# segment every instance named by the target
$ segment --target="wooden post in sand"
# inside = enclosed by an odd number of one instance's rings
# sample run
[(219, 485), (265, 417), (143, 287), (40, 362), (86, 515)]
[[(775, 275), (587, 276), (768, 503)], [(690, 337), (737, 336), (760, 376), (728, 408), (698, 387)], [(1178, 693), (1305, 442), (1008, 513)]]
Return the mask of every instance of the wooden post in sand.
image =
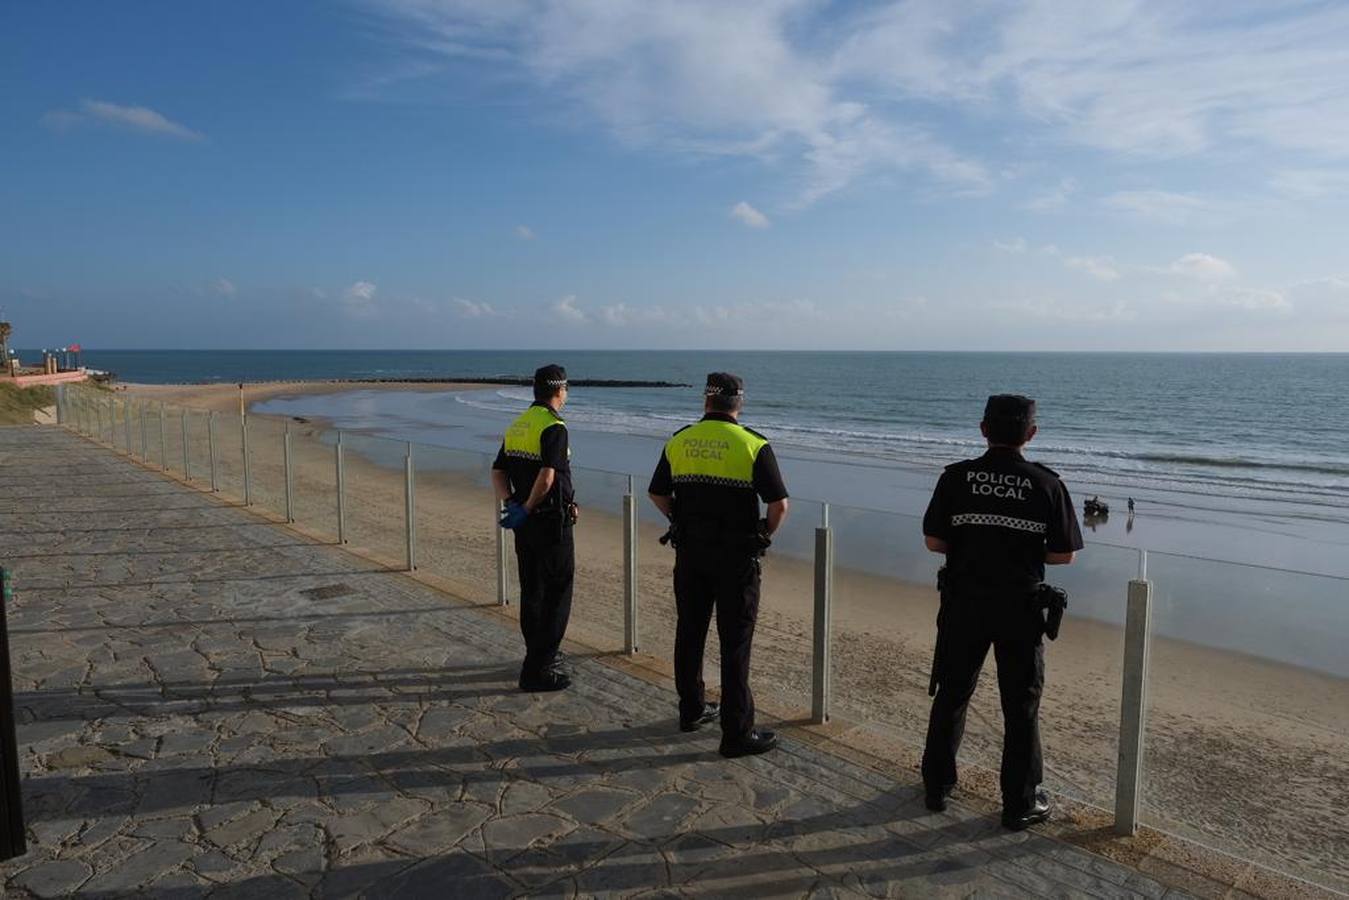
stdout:
[(829, 505), (822, 504), (821, 525), (815, 531), (814, 577), (814, 598), (812, 672), (812, 724), (823, 724), (829, 721), (832, 689), (831, 680), (831, 618), (833, 583), (834, 553), (833, 533), (829, 523)]
[(1152, 585), (1146, 578), (1146, 551), (1140, 550), (1140, 569), (1138, 578), (1130, 581), (1128, 587), (1123, 668), (1120, 733), (1119, 737), (1115, 813), (1115, 833), (1126, 836), (1134, 834), (1138, 828), (1143, 781), (1145, 725), (1151, 630)]
[(169, 466), (166, 450), (165, 415), (165, 407), (162, 400), (159, 405), (159, 432), (161, 456), (160, 457), (163, 470), (168, 472)]
[(634, 481), (632, 475), (628, 476), (627, 491), (622, 500), (624, 539), (624, 616), (625, 651), (628, 656), (634, 655), (639, 650), (637, 572), (637, 543), (638, 509), (634, 492)]

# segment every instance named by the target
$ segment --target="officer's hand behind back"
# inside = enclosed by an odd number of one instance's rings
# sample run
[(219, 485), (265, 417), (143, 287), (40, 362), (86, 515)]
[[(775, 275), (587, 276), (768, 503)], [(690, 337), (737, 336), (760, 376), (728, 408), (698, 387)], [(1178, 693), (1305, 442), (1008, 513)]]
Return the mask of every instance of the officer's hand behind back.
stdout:
[(515, 530), (524, 524), (530, 513), (517, 501), (511, 500), (506, 503), (505, 509), (499, 521), (500, 527), (510, 530)]

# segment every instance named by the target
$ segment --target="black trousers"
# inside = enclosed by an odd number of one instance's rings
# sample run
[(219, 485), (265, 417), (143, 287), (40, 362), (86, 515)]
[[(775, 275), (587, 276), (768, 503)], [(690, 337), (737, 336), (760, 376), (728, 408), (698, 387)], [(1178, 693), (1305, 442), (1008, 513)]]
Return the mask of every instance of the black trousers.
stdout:
[(521, 592), (520, 626), (526, 645), (526, 654), (521, 673), (522, 678), (536, 678), (554, 662), (570, 618), (575, 568), (573, 531), (569, 524), (559, 524), (556, 518), (541, 517), (530, 521), (515, 531), (515, 544)]
[(721, 728), (726, 738), (746, 737), (754, 727), (755, 709), (749, 682), (750, 656), (760, 597), (760, 560), (743, 552), (731, 552), (717, 548), (681, 548), (677, 551), (674, 576), (677, 616), (674, 668), (682, 718), (690, 719), (701, 713), (705, 700), (705, 687), (702, 675), (706, 640), (714, 609), (716, 614), (721, 660)]
[(938, 671), (938, 689), (931, 710), (922, 765), (923, 782), (930, 786), (954, 785), (957, 781), (956, 757), (964, 732), (967, 709), (990, 645), (994, 650), (1004, 724), (1004, 738), (1000, 777), (1004, 810), (1018, 815), (1030, 806), (1044, 774), (1038, 715), (1044, 680), (1043, 619), (1033, 608), (1031, 598), (1016, 593), (1010, 596), (959, 599), (952, 596), (939, 624), (940, 665)]

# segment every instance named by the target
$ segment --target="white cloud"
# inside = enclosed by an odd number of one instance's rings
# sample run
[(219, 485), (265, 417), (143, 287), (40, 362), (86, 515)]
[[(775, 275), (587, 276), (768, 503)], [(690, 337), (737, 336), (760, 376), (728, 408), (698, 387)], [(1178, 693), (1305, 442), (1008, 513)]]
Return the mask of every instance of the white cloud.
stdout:
[(1021, 237), (1017, 237), (1009, 241), (995, 240), (993, 243), (994, 248), (1000, 251), (1013, 254), (1021, 254), (1026, 252), (1028, 245), (1025, 239)]
[(169, 119), (155, 110), (141, 106), (128, 106), (97, 100), (87, 99), (82, 101), (76, 111), (58, 109), (44, 114), (42, 122), (50, 127), (63, 130), (87, 123), (103, 123), (125, 128), (145, 134), (170, 137), (191, 141), (199, 141), (205, 139), (201, 133)]
[(1118, 192), (1107, 196), (1102, 201), (1107, 207), (1128, 213), (1143, 219), (1176, 225), (1184, 224), (1195, 218), (1209, 215), (1213, 211), (1208, 203), (1197, 196), (1160, 190)]
[(1225, 260), (1205, 253), (1188, 253), (1171, 263), (1166, 269), (1170, 273), (1204, 281), (1220, 281), (1234, 278), (1237, 274), (1234, 266)]
[(981, 108), (1011, 104), (1035, 123), (1057, 131), (1065, 140), (1119, 153), (1160, 157), (1199, 154), (1214, 147), (1239, 144), (1312, 151), (1328, 156), (1349, 157), (1349, 6), (1331, 3), (1238, 3), (1219, 6), (1146, 0), (1109, 4), (1038, 2), (1016, 4), (952, 3), (947, 0), (911, 0), (872, 6), (837, 28), (846, 36), (836, 54), (836, 66), (856, 78), (882, 84), (894, 93)]
[(729, 216), (752, 228), (765, 228), (769, 226), (770, 222), (767, 216), (745, 201), (739, 201), (729, 211)]
[(522, 224), (515, 226), (514, 233), (519, 239), (528, 241), (535, 239), (535, 234), (529, 226)]
[(491, 304), (484, 302), (477, 302), (461, 298), (453, 298), (452, 302), (456, 308), (457, 315), (462, 318), (472, 319), (489, 318), (505, 318), (506, 314), (495, 309)]
[(233, 297), (237, 292), (237, 288), (231, 281), (222, 277), (212, 283), (211, 288), (217, 295), (224, 297)]
[(373, 283), (366, 281), (358, 281), (347, 287), (342, 296), (342, 303), (347, 312), (354, 317), (363, 318), (373, 316), (376, 312), (375, 298), (377, 291), (377, 286)]
[(1275, 173), (1270, 183), (1276, 191), (1298, 199), (1313, 199), (1342, 194), (1349, 194), (1349, 170), (1341, 169), (1285, 169)]
[(728, 155), (785, 164), (796, 174), (795, 201), (803, 206), (874, 173), (915, 172), (958, 192), (986, 192), (993, 181), (983, 167), (944, 144), (914, 115), (871, 102), (876, 84), (862, 85), (834, 63), (835, 37), (856, 26), (856, 18), (796, 0), (724, 3), (717, 0), (558, 3), (545, 0), (365, 0), (399, 26), (408, 44), (424, 54), (490, 63), (496, 73), (522, 75), (557, 98), (574, 102), (624, 143), (697, 156)]
[(1099, 280), (1106, 281), (1118, 280), (1121, 276), (1121, 272), (1112, 258), (1108, 257), (1067, 257), (1062, 261), (1066, 267), (1081, 271)]
[(576, 305), (577, 298), (573, 293), (562, 297), (550, 306), (555, 317), (565, 322), (578, 323), (588, 321), (588, 315)]
[(1078, 183), (1073, 177), (1065, 177), (1052, 189), (1033, 198), (1024, 205), (1026, 209), (1038, 212), (1052, 212), (1063, 208), (1067, 203), (1068, 199), (1078, 191)]
[(620, 327), (661, 323), (678, 320), (679, 316), (672, 314), (660, 306), (630, 306), (623, 302), (601, 308), (599, 315), (600, 320), (609, 326)]
[(1264, 289), (1237, 288), (1221, 290), (1212, 295), (1215, 302), (1221, 305), (1237, 307), (1246, 310), (1259, 311), (1263, 310), (1285, 312), (1290, 311), (1290, 305), (1284, 294), (1279, 291)]
[(788, 301), (765, 301), (713, 306), (709, 307), (695, 306), (692, 312), (695, 320), (704, 325), (717, 326), (748, 323), (758, 326), (768, 323), (776, 326), (792, 322), (817, 321), (827, 316), (813, 301), (805, 300)]

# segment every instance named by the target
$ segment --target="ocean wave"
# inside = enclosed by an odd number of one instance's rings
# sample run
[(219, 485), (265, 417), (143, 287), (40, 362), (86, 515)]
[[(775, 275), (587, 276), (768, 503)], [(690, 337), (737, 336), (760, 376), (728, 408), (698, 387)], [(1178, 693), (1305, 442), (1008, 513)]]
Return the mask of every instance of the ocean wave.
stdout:
[[(1288, 489), (1313, 492), (1342, 487), (1335, 482), (1349, 478), (1349, 465), (1316, 458), (1274, 458), (1252, 454), (1212, 453), (1152, 446), (1135, 449), (1039, 440), (1034, 443), (1034, 455), (1054, 465), (1067, 467), (1081, 473), (1146, 475), (1180, 484), (1202, 483), (1234, 489)], [(941, 467), (958, 455), (975, 456), (986, 445), (981, 437), (924, 432), (848, 427), (840, 423), (818, 424), (774, 421), (767, 417), (746, 422), (767, 434), (781, 450), (852, 455), (884, 461), (901, 461), (928, 467)], [(663, 438), (694, 418), (690, 413), (627, 409), (596, 402), (593, 395), (574, 401), (567, 409), (567, 419), (579, 426), (605, 432)], [(458, 401), (472, 407), (506, 413), (516, 412), (533, 397), (528, 388), (505, 388), (491, 392), (477, 391), (455, 395)], [(1321, 476), (1322, 480), (1306, 480), (1305, 476)], [(1285, 472), (1289, 478), (1271, 477)]]

